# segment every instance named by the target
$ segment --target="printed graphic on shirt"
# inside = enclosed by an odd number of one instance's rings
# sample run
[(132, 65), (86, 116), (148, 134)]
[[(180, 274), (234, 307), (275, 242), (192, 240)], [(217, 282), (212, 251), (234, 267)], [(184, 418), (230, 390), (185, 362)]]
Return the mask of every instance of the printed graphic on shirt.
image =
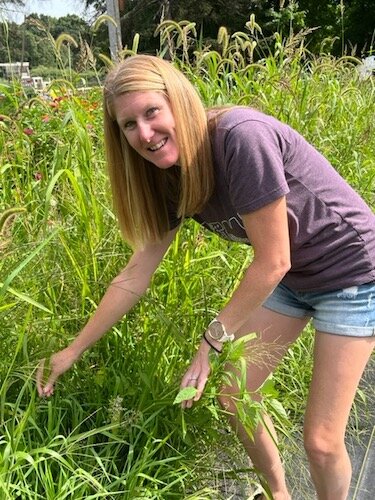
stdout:
[(249, 244), (249, 239), (245, 236), (241, 236), (241, 234), (245, 235), (245, 229), (241, 218), (239, 214), (236, 214), (236, 216), (232, 217), (228, 220), (209, 222), (205, 221), (201, 223), (203, 226), (227, 240), (232, 241)]

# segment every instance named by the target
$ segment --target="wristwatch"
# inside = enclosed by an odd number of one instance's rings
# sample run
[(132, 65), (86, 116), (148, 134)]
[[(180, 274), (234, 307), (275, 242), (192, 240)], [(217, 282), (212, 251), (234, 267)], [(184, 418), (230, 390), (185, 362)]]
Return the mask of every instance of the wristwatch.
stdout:
[(212, 320), (208, 327), (206, 331), (206, 334), (212, 339), (216, 341), (221, 343), (234, 340), (234, 334), (228, 334), (223, 323), (216, 319), (215, 319), (213, 320)]

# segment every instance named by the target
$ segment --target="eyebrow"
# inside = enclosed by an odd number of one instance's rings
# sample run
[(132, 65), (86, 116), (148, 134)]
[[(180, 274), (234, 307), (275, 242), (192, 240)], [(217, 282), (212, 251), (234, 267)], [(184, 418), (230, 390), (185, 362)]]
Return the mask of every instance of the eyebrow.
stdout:
[[(142, 113), (144, 113), (148, 111), (148, 110), (152, 108), (157, 107), (161, 108), (164, 104), (164, 102), (157, 103), (153, 100), (154, 101), (148, 101), (142, 108)], [(134, 116), (132, 115), (126, 116), (128, 115), (120, 116), (120, 120), (116, 118), (117, 123), (122, 126), (123, 125), (128, 121), (130, 121), (134, 120)]]

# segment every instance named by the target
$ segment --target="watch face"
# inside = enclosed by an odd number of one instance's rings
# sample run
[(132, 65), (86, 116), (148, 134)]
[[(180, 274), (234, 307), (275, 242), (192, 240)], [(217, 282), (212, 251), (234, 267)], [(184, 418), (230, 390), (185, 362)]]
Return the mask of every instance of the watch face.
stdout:
[(209, 335), (215, 340), (217, 340), (221, 339), (221, 338), (225, 332), (224, 331), (223, 325), (218, 321), (215, 321), (209, 326), (208, 331)]

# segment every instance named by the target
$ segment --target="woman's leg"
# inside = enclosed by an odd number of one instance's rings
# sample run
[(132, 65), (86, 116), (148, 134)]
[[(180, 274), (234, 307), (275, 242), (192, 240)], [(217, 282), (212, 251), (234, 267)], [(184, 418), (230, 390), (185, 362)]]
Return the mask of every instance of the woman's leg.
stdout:
[[(247, 389), (251, 394), (258, 389), (278, 364), (292, 342), (294, 342), (308, 322), (308, 318), (299, 319), (286, 316), (262, 307), (254, 312), (251, 317), (238, 333), (237, 338), (252, 332), (257, 332), (258, 338), (248, 344), (249, 360), (247, 372)], [(237, 385), (222, 387), (222, 394), (219, 399), (222, 406), (234, 415), (229, 419), (232, 426), (243, 444), (255, 467), (265, 479), (269, 488), (272, 493), (274, 500), (284, 500), (291, 499), (286, 487), (284, 470), (280, 459), (276, 442), (276, 434), (271, 421), (268, 416), (264, 416), (265, 425), (259, 425), (252, 440), (236, 416), (236, 408), (235, 401), (231, 398), (231, 394), (236, 395), (239, 391)]]
[(348, 337), (317, 332), (315, 341), (313, 374), (305, 419), (305, 447), (309, 459), (312, 478), (317, 491), (319, 500), (345, 500), (348, 494), (351, 477), (351, 466), (344, 440), (345, 431), (351, 407), (357, 387), (366, 364), (375, 345), (375, 337), (360, 338)]

